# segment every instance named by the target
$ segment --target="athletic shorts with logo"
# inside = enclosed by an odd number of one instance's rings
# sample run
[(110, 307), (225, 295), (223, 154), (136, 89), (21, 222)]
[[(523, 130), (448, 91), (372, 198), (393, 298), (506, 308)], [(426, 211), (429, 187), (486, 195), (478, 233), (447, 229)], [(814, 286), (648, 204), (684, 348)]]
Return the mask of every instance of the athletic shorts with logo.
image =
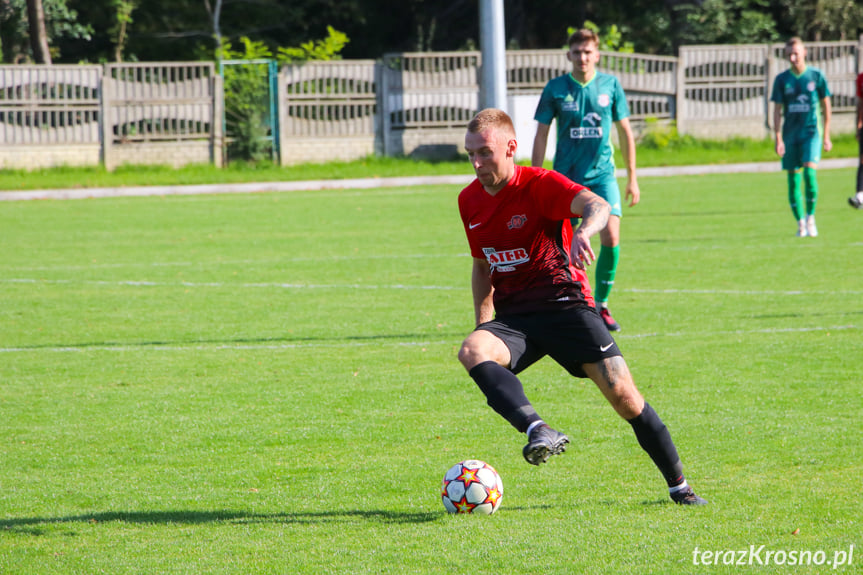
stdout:
[(605, 358), (622, 355), (616, 343), (610, 334), (602, 318), (593, 306), (579, 305), (559, 310), (497, 316), (494, 320), (479, 325), (476, 329), (490, 332), (502, 340), (509, 349), (511, 356), (511, 371), (517, 374), (543, 357), (548, 355), (575, 377), (588, 378), (582, 367), (586, 363), (596, 363)]

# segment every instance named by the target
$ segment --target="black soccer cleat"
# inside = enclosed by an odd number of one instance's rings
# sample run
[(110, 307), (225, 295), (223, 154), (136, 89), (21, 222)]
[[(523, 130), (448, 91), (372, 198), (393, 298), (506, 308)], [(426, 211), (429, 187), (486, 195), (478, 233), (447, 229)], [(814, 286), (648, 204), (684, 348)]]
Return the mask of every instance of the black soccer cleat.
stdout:
[(670, 494), (671, 499), (677, 504), (684, 505), (704, 505), (708, 504), (708, 501), (695, 494), (691, 487), (687, 487), (686, 489)]
[(848, 202), (850, 206), (856, 209), (863, 209), (863, 205), (856, 195), (848, 198)]
[(564, 452), (569, 441), (569, 439), (566, 435), (555, 430), (545, 424), (541, 424), (531, 431), (528, 444), (523, 449), (523, 455), (526, 461), (533, 465), (539, 465), (547, 461), (551, 455), (557, 455)]

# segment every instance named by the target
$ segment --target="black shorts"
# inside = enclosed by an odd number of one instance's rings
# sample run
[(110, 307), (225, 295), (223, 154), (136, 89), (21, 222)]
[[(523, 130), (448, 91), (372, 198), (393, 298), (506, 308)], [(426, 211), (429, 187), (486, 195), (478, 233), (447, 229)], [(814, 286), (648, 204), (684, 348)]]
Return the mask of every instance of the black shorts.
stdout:
[(519, 373), (546, 355), (550, 356), (573, 376), (583, 378), (588, 377), (581, 366), (586, 363), (595, 363), (605, 358), (622, 355), (599, 313), (593, 307), (585, 305), (562, 310), (524, 314), (499, 315), (493, 320), (480, 325), (475, 329), (488, 331), (501, 339), (507, 346), (511, 354), (511, 371)]

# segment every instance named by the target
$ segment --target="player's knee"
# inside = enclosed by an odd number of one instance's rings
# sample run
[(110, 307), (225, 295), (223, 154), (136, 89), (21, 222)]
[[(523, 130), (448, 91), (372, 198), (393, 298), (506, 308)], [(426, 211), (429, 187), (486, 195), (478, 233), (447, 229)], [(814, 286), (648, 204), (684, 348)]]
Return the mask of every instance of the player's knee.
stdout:
[(632, 381), (621, 381), (612, 386), (613, 394), (607, 394), (607, 398), (615, 411), (619, 415), (624, 419), (629, 420), (639, 415), (644, 407), (644, 400)]
[(474, 348), (469, 344), (468, 340), (465, 340), (458, 352), (458, 358), (460, 362), (468, 371), (477, 364), (476, 359), (476, 354)]
[(469, 337), (464, 340), (458, 353), (458, 358), (467, 371), (469, 371), (478, 364), (488, 360), (487, 353), (483, 352), (481, 341), (474, 337)]
[(643, 411), (644, 401), (638, 394), (634, 395), (626, 395), (615, 398), (612, 404), (616, 412), (622, 418), (628, 421), (636, 417)]
[(486, 361), (493, 361), (502, 365), (506, 365), (506, 358), (502, 357), (501, 352), (495, 344), (497, 343), (491, 334), (481, 331), (474, 332), (464, 340), (458, 353), (458, 358), (466, 370), (470, 371), (475, 366)]

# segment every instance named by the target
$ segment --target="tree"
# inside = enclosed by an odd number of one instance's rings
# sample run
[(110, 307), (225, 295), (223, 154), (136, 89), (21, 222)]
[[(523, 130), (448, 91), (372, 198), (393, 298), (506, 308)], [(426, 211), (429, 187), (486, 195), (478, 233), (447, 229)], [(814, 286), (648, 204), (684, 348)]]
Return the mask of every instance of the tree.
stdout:
[[(217, 55), (224, 80), (224, 99), (229, 158), (247, 160), (257, 162), (265, 159), (272, 151), (272, 127), (276, 119), (269, 117), (270, 108), (269, 61), (274, 59), (274, 52), (263, 42), (241, 37), (241, 47), (234, 48), (230, 41), (222, 41), (222, 51)], [(315, 41), (310, 40), (297, 47), (278, 47), (275, 56), (281, 64), (314, 60), (320, 61), (340, 59), (340, 52), (349, 41), (348, 36), (328, 26), (328, 37)]]
[[(29, 18), (30, 0), (0, 0), (0, 37), (2, 37), (2, 62), (18, 62), (32, 60), (42, 62), (46, 61), (42, 54), (47, 54), (50, 61), (56, 61), (61, 55), (60, 41), (73, 38), (89, 40), (93, 28), (79, 23), (77, 11), (66, 5), (72, 0), (41, 0), (42, 28), (45, 34), (44, 41), (39, 39), (41, 33), (37, 26), (35, 33), (31, 33), (31, 22), (37, 23), (40, 19), (36, 8), (36, 18)], [(33, 50), (31, 41), (34, 37), (39, 45)]]
[(800, 36), (805, 39), (818, 41), (856, 39), (859, 32), (863, 30), (863, 7), (858, 0), (781, 0), (780, 4), (784, 7), (788, 16), (787, 21), (792, 35)]
[(680, 5), (677, 9), (685, 15), (685, 26), (679, 33), (679, 37), (683, 44), (763, 43), (776, 41), (779, 37), (776, 23), (767, 10), (770, 0), (705, 0), (699, 4), (688, 3)]
[(29, 26), (29, 37), (34, 59), (37, 63), (46, 64), (52, 63), (45, 23), (45, 15), (42, 3), (42, 0), (27, 0), (27, 15)]
[(109, 31), (115, 35), (115, 51), (114, 53), (115, 61), (119, 63), (123, 61), (123, 52), (128, 39), (128, 29), (133, 21), (132, 14), (137, 6), (136, 0), (111, 0), (116, 12), (116, 23)]
[(221, 15), (223, 0), (215, 0), (214, 4), (211, 6), (210, 0), (204, 0), (204, 4), (212, 26), (212, 33), (215, 43), (215, 48), (217, 56), (223, 52), (222, 36), (220, 26)]
[[(475, 49), (479, 40), (478, 0), (217, 0), (139, 0), (134, 11), (134, 30), (127, 26), (123, 57), (150, 61), (212, 59), (223, 39), (237, 44), (243, 36), (264, 44), (275, 54), (279, 46), (300, 46), (325, 34), (328, 25), (352, 38), (341, 54), (346, 58), (379, 58), (388, 52)], [(558, 49), (566, 40), (567, 27), (580, 28), (588, 21), (595, 22), (601, 30), (612, 30), (612, 25), (639, 53), (674, 54), (681, 44), (770, 42), (797, 35), (807, 40), (854, 39), (863, 28), (863, 2), (859, 0), (579, 0), (542, 0), (504, 0), (506, 44), (511, 48), (534, 49)], [(117, 13), (112, 0), (43, 0), (52, 58), (58, 62), (58, 50), (65, 62), (115, 60), (118, 34), (111, 31)], [(83, 37), (51, 31), (59, 21), (52, 13), (52, 7), (67, 6), (80, 14), (79, 20), (97, 32), (86, 43)], [(0, 31), (2, 35), (4, 60), (17, 53), (18, 37), (7, 32), (9, 25), (7, 6), (26, 6), (26, 0), (0, 0)], [(29, 37), (24, 16), (25, 53)]]

